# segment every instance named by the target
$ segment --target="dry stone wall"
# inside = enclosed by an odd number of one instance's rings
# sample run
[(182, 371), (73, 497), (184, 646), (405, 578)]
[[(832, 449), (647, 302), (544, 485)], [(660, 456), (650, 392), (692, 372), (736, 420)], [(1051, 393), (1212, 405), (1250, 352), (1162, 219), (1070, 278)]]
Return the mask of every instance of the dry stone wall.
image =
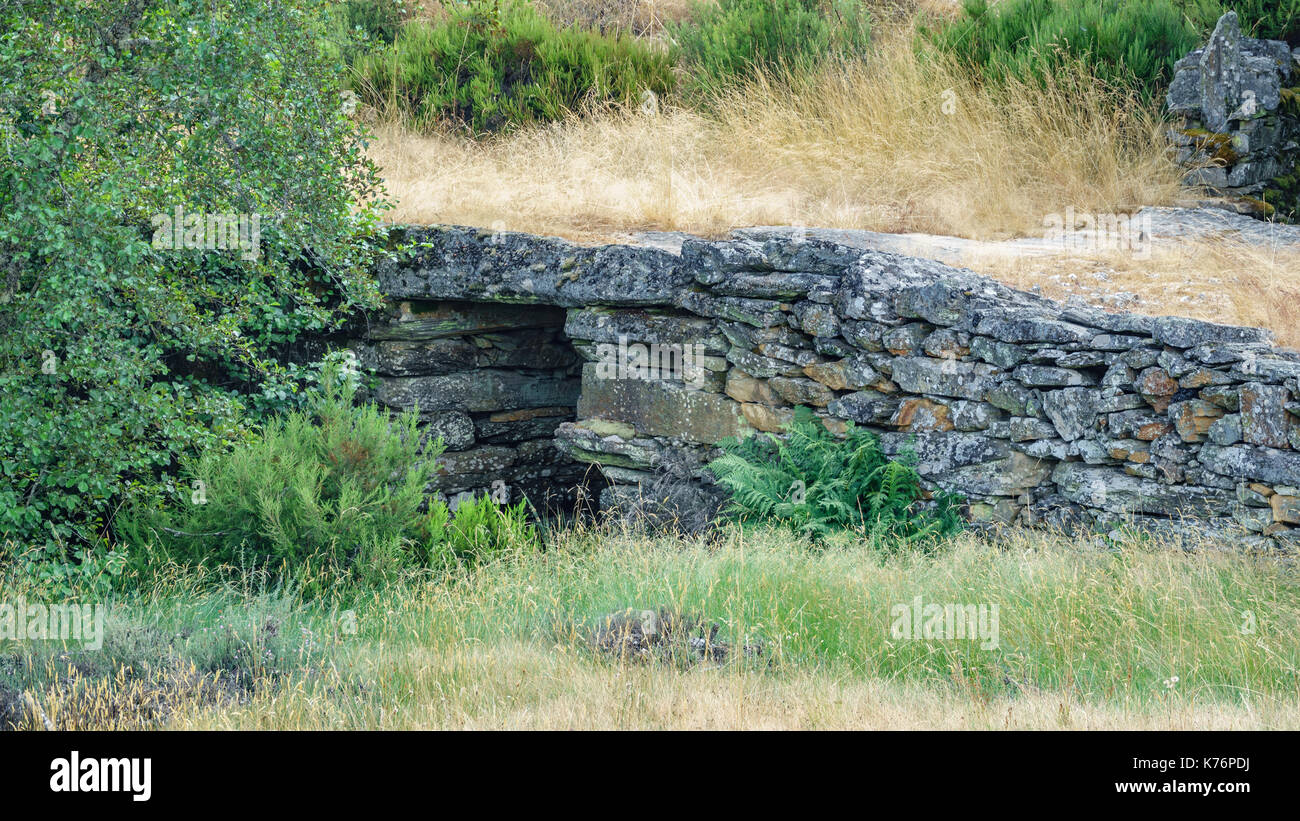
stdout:
[[(687, 239), (678, 251), (630, 246), (583, 247), (556, 239), (455, 227), (400, 229), (412, 253), (382, 262), (377, 273), (395, 313), (355, 346), (381, 377), (376, 398), (396, 410), (418, 405), (429, 426), (449, 442), (442, 493), (485, 491), (498, 479), (527, 494), (566, 487), (599, 475), (606, 505), (621, 501), (672, 455), (706, 460), (722, 437), (780, 431), (797, 406), (810, 406), (833, 432), (850, 421), (878, 432), (888, 453), (912, 450), (926, 483), (965, 495), (972, 520), (1097, 529), (1128, 523), (1175, 533), (1208, 531), (1236, 544), (1275, 546), (1300, 540), (1300, 354), (1273, 346), (1269, 332), (1180, 318), (1111, 313), (1087, 305), (1058, 303), (942, 263), (777, 234), (722, 241)], [(710, 493), (707, 474), (696, 472), (701, 494)]]

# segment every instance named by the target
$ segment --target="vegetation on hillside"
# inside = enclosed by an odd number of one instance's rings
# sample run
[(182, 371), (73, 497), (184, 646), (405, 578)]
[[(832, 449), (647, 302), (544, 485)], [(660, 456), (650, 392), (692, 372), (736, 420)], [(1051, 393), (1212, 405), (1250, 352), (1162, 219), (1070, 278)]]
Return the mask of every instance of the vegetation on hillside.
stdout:
[(867, 7), (858, 0), (720, 0), (696, 3), (689, 17), (669, 27), (669, 35), (680, 51), (681, 60), (690, 79), (689, 88), (694, 95), (706, 99), (720, 89), (763, 73), (809, 70), (830, 61), (855, 60), (866, 54), (870, 41), (870, 17)]
[(1129, 86), (1142, 94), (1147, 105), (1157, 104), (1172, 78), (1174, 62), (1201, 43), (1201, 30), (1172, 0), (1152, 0), (1134, 4), (1119, 0), (1008, 0), (992, 5), (985, 0), (967, 0), (961, 19), (921, 29), (922, 39), (930, 46), (958, 57), (979, 71), (986, 81), (995, 82), (1008, 77), (1043, 82), (1059, 73), (1066, 61), (1082, 59), (1098, 79)]
[(477, 133), (500, 131), (537, 122), (554, 121), (585, 106), (638, 101), (645, 95), (667, 95), (673, 84), (669, 56), (619, 32), (605, 34), (574, 28), (559, 28), (528, 5), (510, 0), (479, 0), (449, 8), (445, 17), (432, 22), (416, 21), (401, 28), (391, 46), (361, 57), (355, 64), (355, 85), (363, 101), (418, 128), (460, 126)]
[[(718, 538), (682, 541), (606, 530), (562, 533), (545, 552), (506, 557), (432, 579), (418, 577), (379, 589), (341, 588), (304, 603), (290, 592), (211, 583), (192, 574), (158, 577), (112, 599), (103, 651), (33, 644), (0, 650), (0, 726), (73, 728), (275, 729), (741, 729), (1004, 729), (1295, 729), (1300, 718), (1300, 583), (1285, 565), (1211, 549), (1191, 554), (1128, 541), (1103, 550), (1022, 530), (994, 544), (965, 535), (937, 556), (887, 555), (860, 541), (819, 550), (785, 530), (735, 529)], [(761, 646), (762, 653), (687, 667), (609, 656), (592, 643), (592, 628), (627, 608), (686, 614), (719, 626), (716, 641)], [(924, 604), (997, 605), (997, 645), (960, 639), (904, 640), (893, 634), (898, 607), (911, 608), (918, 598)], [(21, 593), (10, 578), (0, 583), (6, 600)]]

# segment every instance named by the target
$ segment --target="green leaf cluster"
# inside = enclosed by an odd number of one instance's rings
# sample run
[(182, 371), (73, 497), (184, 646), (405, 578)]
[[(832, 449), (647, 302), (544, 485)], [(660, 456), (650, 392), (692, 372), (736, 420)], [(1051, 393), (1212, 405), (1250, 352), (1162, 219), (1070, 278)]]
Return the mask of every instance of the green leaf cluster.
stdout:
[[(114, 3), (35, 0), (0, 4), (0, 540), (15, 545), (51, 544), (71, 560), (78, 549), (110, 538), (114, 514), (125, 504), (160, 497), (159, 479), (174, 475), (183, 456), (244, 440), (250, 415), (291, 405), (303, 375), (290, 354), (305, 337), (335, 332), (357, 309), (377, 305), (378, 293), (368, 273), (380, 180), (364, 154), (365, 135), (340, 103), (342, 71), (319, 47), (316, 35), (330, 9), (319, 0), (126, 0)], [(213, 237), (211, 215), (242, 217), (247, 230)], [(166, 247), (179, 235), (163, 226), (180, 208), (182, 247)]]

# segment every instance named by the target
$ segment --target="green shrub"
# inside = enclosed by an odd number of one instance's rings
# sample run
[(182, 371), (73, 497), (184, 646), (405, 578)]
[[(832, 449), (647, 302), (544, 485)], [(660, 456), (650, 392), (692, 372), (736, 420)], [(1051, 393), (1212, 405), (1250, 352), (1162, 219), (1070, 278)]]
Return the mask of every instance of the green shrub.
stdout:
[(539, 539), (525, 512), (525, 501), (511, 507), (499, 506), (488, 496), (460, 503), (453, 516), (446, 503), (426, 496), (443, 443), (422, 437), (414, 410), (395, 418), (377, 404), (354, 405), (357, 373), (339, 369), (337, 355), (325, 369), (321, 387), (307, 395), (305, 408), (274, 417), (249, 442), (234, 449), (212, 449), (184, 465), (173, 503), (132, 510), (121, 527), (130, 545), (135, 569), (144, 576), (167, 564), (260, 573), (275, 580), (292, 580), (305, 594), (315, 595), (343, 578), (363, 584), (382, 583), (409, 569), (446, 567), (537, 547)]
[(175, 504), (135, 513), (124, 530), (145, 554), (138, 559), (151, 565), (162, 562), (263, 571), (277, 578), (292, 577), (311, 593), (316, 585), (341, 576), (364, 582), (381, 581), (437, 552), (427, 541), (427, 521), (440, 513), (425, 513), (425, 490), (436, 471), (435, 459), (443, 450), (441, 441), (422, 443), (414, 411), (395, 418), (374, 404), (353, 405), (354, 381), (329, 379), (307, 408), (272, 419), (249, 443), (233, 449), (212, 449), (184, 466)]
[(750, 76), (757, 71), (805, 68), (831, 57), (843, 58), (862, 53), (869, 45), (870, 17), (864, 5), (856, 0), (722, 0), (716, 3), (698, 3), (689, 18), (670, 27), (672, 35), (680, 47), (683, 60), (692, 72), (695, 92), (706, 93)]
[(730, 514), (743, 521), (770, 520), (786, 524), (797, 532), (819, 540), (841, 530), (865, 534), (882, 545), (913, 544), (952, 534), (961, 528), (960, 498), (941, 492), (934, 495), (933, 510), (923, 505), (919, 476), (908, 458), (892, 461), (880, 449), (878, 436), (849, 424), (843, 440), (831, 435), (808, 408), (798, 408), (783, 440), (769, 434), (721, 442), (724, 454), (709, 464), (709, 469), (732, 495)]
[(1059, 70), (1065, 60), (1082, 60), (1099, 78), (1137, 91), (1148, 101), (1157, 101), (1172, 78), (1174, 63), (1204, 40), (1202, 30), (1171, 0), (1146, 0), (1137, 3), (1124, 0), (1007, 0), (991, 7), (986, 0), (965, 0), (963, 17), (953, 22), (920, 27), (922, 43), (965, 60), (992, 82), (1008, 77), (1024, 81), (1042, 81)]
[(1246, 31), (1255, 37), (1283, 40), (1294, 47), (1300, 45), (1300, 0), (1230, 0), (1224, 4), (1224, 10), (1235, 10)]
[(453, 122), (474, 132), (496, 131), (538, 121), (555, 121), (587, 104), (626, 103), (638, 100), (648, 90), (660, 96), (672, 89), (671, 56), (620, 34), (605, 35), (575, 28), (559, 29), (531, 7), (511, 0), (476, 0), (448, 9), (447, 18), (434, 22), (411, 22), (401, 29), (392, 47), (366, 56), (357, 61), (355, 85), (361, 100), (381, 110), (406, 116), (418, 128)]

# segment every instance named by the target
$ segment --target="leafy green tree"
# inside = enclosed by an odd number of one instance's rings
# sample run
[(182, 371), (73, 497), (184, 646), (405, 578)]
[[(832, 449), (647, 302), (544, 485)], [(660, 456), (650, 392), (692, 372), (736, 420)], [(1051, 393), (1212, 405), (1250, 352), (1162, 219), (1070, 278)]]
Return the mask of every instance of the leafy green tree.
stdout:
[(288, 355), (305, 335), (331, 332), (358, 307), (376, 305), (377, 291), (366, 273), (379, 190), (377, 171), (363, 156), (364, 138), (341, 97), (340, 67), (323, 53), (316, 35), (330, 11), (318, 0), (124, 0), (0, 0), (0, 544), (50, 543), (71, 552), (102, 542), (123, 502), (161, 494), (181, 454), (240, 441), (248, 414), (291, 405), (302, 373)]

